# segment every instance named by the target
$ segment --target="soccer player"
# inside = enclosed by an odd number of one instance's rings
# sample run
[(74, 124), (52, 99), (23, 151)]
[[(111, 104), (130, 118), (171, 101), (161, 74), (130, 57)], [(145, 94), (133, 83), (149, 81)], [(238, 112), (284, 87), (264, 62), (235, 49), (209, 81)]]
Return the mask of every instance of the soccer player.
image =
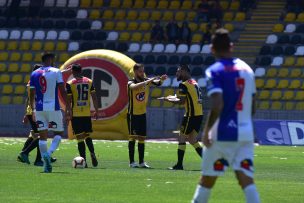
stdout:
[(259, 196), (253, 178), (254, 132), (253, 133), (252, 115), (254, 112), (254, 96), (256, 91), (254, 74), (251, 68), (243, 61), (237, 58), (232, 58), (232, 44), (227, 30), (223, 29), (218, 29), (215, 33), (212, 39), (212, 52), (220, 59), (206, 70), (206, 74), (208, 81), (207, 91), (211, 101), (211, 109), (208, 116), (208, 119), (203, 132), (204, 154), (202, 165), (202, 177), (196, 189), (193, 199), (193, 203), (204, 203), (208, 202), (209, 196), (218, 176), (223, 175), (227, 167), (231, 166), (235, 172), (238, 181), (244, 192), (247, 203), (260, 203)]
[(177, 104), (184, 104), (185, 108), (185, 114), (181, 125), (180, 132), (178, 140), (178, 148), (177, 152), (178, 160), (176, 164), (172, 167), (167, 169), (174, 170), (183, 170), (183, 161), (186, 148), (186, 141), (188, 141), (194, 148), (199, 156), (202, 157), (202, 148), (197, 140), (197, 136), (200, 130), (203, 118), (202, 99), (202, 93), (201, 89), (198, 84), (194, 79), (191, 79), (190, 70), (188, 65), (180, 65), (177, 70), (176, 76), (178, 81), (183, 81), (179, 85), (178, 97), (174, 100), (171, 100), (172, 96), (165, 97), (165, 101), (168, 101)]
[[(129, 133), (129, 143), (128, 143), (130, 167), (133, 168), (151, 168), (144, 160), (145, 147), (146, 131), (146, 109), (149, 93), (149, 89), (151, 85), (161, 86), (163, 80), (167, 79), (167, 75), (163, 75), (159, 77), (147, 78), (145, 77), (144, 66), (141, 64), (135, 64), (133, 68), (134, 78), (129, 81), (127, 86), (129, 102), (127, 118)], [(135, 142), (136, 138), (138, 141), (138, 145), (139, 165), (135, 162), (134, 158), (135, 146)]]
[(82, 76), (82, 69), (81, 65), (77, 64), (72, 64), (72, 73), (74, 78), (67, 82), (66, 86), (68, 97), (68, 103), (72, 105), (72, 127), (75, 135), (78, 142), (78, 149), (80, 156), (86, 160), (86, 144), (89, 149), (93, 166), (97, 168), (98, 162), (95, 155), (93, 141), (89, 134), (92, 132), (92, 127), (90, 105), (90, 97), (92, 97), (93, 104), (95, 109), (94, 116), (97, 121), (98, 117), (98, 103), (94, 86), (92, 80), (86, 77)]
[[(67, 96), (63, 82), (61, 70), (53, 67), (55, 56), (53, 53), (43, 53), (42, 58), (43, 66), (36, 70), (31, 74), (30, 81), (30, 105), (33, 111), (33, 120), (36, 121), (39, 133), (39, 146), (40, 150), (44, 163), (44, 173), (51, 173), (52, 169), (50, 157), (53, 152), (58, 148), (62, 136), (64, 131), (63, 122), (63, 117), (60, 108), (58, 94), (58, 88), (60, 92), (64, 103), (66, 103), (66, 112), (67, 118), (69, 118), (70, 112), (70, 106), (67, 102)], [(51, 145), (49, 149), (47, 147), (47, 140), (48, 130), (53, 131), (55, 136), (52, 141)]]

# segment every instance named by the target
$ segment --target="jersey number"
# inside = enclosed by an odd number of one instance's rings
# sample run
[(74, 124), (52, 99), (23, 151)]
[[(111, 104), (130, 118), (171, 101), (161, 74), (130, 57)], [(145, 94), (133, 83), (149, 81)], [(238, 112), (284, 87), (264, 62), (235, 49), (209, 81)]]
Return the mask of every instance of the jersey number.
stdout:
[(78, 96), (78, 100), (88, 100), (89, 85), (87, 84), (79, 84), (81, 85), (77, 85)]
[(239, 91), (240, 92), (237, 103), (236, 104), (236, 110), (238, 111), (242, 111), (243, 109), (243, 105), (242, 100), (244, 93), (245, 86), (245, 82), (244, 78), (237, 78), (236, 81), (236, 85), (237, 91)]
[(47, 81), (45, 77), (44, 76), (40, 76), (42, 77), (39, 77), (39, 82), (41, 89), (41, 93), (45, 94), (44, 93), (46, 92), (47, 88)]

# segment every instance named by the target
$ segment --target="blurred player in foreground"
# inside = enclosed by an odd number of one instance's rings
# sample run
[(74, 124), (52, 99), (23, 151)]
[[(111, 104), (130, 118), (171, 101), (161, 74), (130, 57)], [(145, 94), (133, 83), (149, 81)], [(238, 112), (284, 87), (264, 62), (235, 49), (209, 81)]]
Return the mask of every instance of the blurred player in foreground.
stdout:
[(80, 156), (86, 160), (86, 144), (89, 149), (93, 166), (97, 168), (98, 162), (94, 151), (94, 147), (92, 139), (88, 133), (92, 133), (92, 128), (90, 104), (90, 99), (92, 96), (92, 99), (95, 111), (94, 113), (94, 117), (97, 121), (98, 117), (98, 103), (94, 86), (92, 80), (86, 77), (82, 76), (82, 69), (81, 65), (77, 64), (72, 64), (72, 73), (74, 78), (67, 82), (66, 86), (68, 97), (68, 103), (72, 105), (72, 126), (74, 134), (78, 142), (78, 149)]
[[(63, 118), (59, 103), (58, 92), (58, 88), (60, 92), (64, 103), (66, 103), (66, 112), (67, 118), (69, 118), (70, 112), (70, 106), (67, 102), (67, 96), (63, 82), (61, 70), (53, 67), (55, 56), (53, 53), (43, 53), (42, 58), (43, 66), (38, 69), (32, 73), (30, 80), (30, 105), (33, 111), (33, 119), (36, 123), (38, 128), (40, 138), (39, 139), (39, 146), (40, 150), (44, 163), (44, 172), (48, 173), (52, 172), (51, 159), (50, 160), (51, 155), (58, 147), (62, 136), (64, 131), (63, 122)], [(47, 142), (48, 130), (53, 131), (55, 136), (52, 141), (51, 145), (49, 149), (47, 147)]]
[(164, 98), (166, 102), (167, 101), (177, 104), (184, 104), (185, 108), (185, 114), (181, 125), (180, 132), (178, 140), (178, 148), (177, 152), (178, 160), (174, 166), (169, 168), (171, 170), (183, 170), (183, 161), (186, 148), (186, 140), (193, 146), (200, 157), (202, 157), (202, 148), (197, 140), (197, 136), (200, 130), (203, 118), (202, 99), (202, 93), (201, 89), (198, 84), (194, 79), (191, 79), (190, 70), (188, 65), (180, 65), (177, 70), (176, 76), (178, 81), (183, 81), (179, 85), (179, 89), (177, 98), (171, 95)]
[[(145, 147), (146, 131), (146, 108), (149, 95), (149, 89), (152, 84), (157, 86), (161, 85), (163, 80), (167, 79), (167, 75), (163, 75), (159, 77), (147, 78), (145, 77), (144, 66), (141, 64), (135, 64), (133, 68), (134, 74), (134, 79), (129, 80), (127, 88), (128, 90), (128, 94), (129, 102), (127, 118), (129, 133), (129, 141), (128, 145), (130, 166), (132, 168), (151, 168), (144, 160)], [(138, 142), (139, 165), (135, 162), (134, 158), (135, 148), (135, 142), (137, 138)]]
[(231, 166), (235, 172), (238, 181), (244, 192), (247, 203), (260, 203), (259, 196), (253, 178), (254, 135), (253, 129), (252, 118), (254, 111), (254, 96), (256, 92), (254, 73), (250, 67), (243, 61), (237, 58), (232, 58), (232, 44), (227, 30), (223, 29), (218, 29), (212, 39), (212, 52), (220, 59), (206, 70), (206, 75), (208, 79), (207, 91), (211, 101), (211, 109), (203, 132), (204, 154), (202, 165), (202, 177), (196, 189), (193, 199), (193, 203), (207, 203), (212, 189), (217, 179), (217, 177), (223, 175), (228, 166)]

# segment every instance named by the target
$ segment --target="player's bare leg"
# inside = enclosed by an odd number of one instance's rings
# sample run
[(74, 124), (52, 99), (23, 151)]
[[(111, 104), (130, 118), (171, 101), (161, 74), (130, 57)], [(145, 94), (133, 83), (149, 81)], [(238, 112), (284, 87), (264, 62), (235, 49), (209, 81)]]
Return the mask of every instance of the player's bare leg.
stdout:
[(146, 137), (144, 136), (138, 136), (138, 146), (139, 162), (139, 167), (142, 168), (150, 168), (150, 166), (144, 161), (145, 145), (145, 141)]
[(259, 203), (260, 201), (256, 186), (255, 186), (253, 178), (250, 177), (245, 175), (242, 171), (235, 171), (236, 176), (239, 182), (239, 184), (242, 188), (245, 194), (246, 200), (247, 203)]
[(39, 132), (40, 139), (39, 140), (39, 144), (40, 150), (44, 163), (44, 172), (46, 173), (50, 173), (52, 172), (52, 168), (51, 163), (50, 156), (47, 149), (47, 140), (48, 130), (43, 130)]
[(130, 165), (129, 163), (130, 168), (138, 168), (138, 164), (136, 163), (134, 159), (135, 149), (135, 145), (136, 139), (139, 137), (135, 135), (129, 135), (128, 149), (129, 153), (129, 161)]
[(92, 163), (93, 167), (97, 167), (98, 166), (98, 162), (95, 154), (94, 148), (93, 141), (89, 134), (87, 132), (85, 135), (85, 142), (90, 152)]
[(179, 137), (178, 138), (178, 144), (177, 155), (178, 159), (176, 164), (172, 167), (167, 168), (170, 170), (183, 170), (183, 161), (186, 148), (186, 135), (180, 133)]
[(202, 176), (197, 187), (193, 198), (192, 203), (207, 203), (211, 193), (211, 189), (212, 189), (216, 182), (217, 178), (216, 176)]
[(198, 133), (194, 130), (187, 136), (188, 138), (189, 143), (193, 146), (199, 156), (202, 157), (202, 148), (200, 144), (197, 140), (197, 137)]

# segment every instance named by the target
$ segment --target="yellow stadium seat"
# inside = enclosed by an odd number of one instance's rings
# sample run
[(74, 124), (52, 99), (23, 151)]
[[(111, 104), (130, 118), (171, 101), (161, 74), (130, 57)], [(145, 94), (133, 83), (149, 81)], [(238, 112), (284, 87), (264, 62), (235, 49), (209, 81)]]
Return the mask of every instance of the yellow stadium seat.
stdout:
[(174, 104), (170, 102), (165, 101), (164, 100), (163, 105), (162, 107), (167, 108), (173, 108), (174, 106)]
[[(81, 0), (80, 5), (80, 7), (85, 8), (89, 8), (91, 5), (91, 0)], [(94, 0), (96, 1), (98, 0)]]
[(138, 23), (136, 21), (132, 21), (131, 23), (130, 21), (127, 27), (127, 31), (128, 30), (132, 31), (137, 30), (138, 26)]
[(31, 65), (27, 63), (22, 63), (20, 68), (20, 72), (25, 73), (31, 72)]
[(284, 77), (284, 78), (288, 76), (289, 74), (289, 70), (286, 68), (283, 68), (279, 69), (277, 76), (280, 77)]
[(269, 101), (260, 101), (258, 104), (258, 109), (264, 110), (268, 110), (270, 105), (269, 106)]
[(297, 89), (301, 87), (301, 81), (297, 79), (293, 80), (292, 80), (288, 88), (291, 89)]
[(9, 84), (5, 84), (4, 86), (3, 84), (2, 90), (2, 94), (9, 94), (13, 93), (13, 86)]
[(5, 72), (6, 70), (6, 64), (4, 63), (0, 63), (0, 72)]
[(2, 52), (0, 55), (0, 61), (7, 61), (8, 59), (8, 53), (6, 52)]
[(128, 20), (136, 20), (138, 16), (138, 12), (135, 10), (132, 10), (128, 11), (126, 18)]
[(30, 74), (27, 74), (24, 78), (23, 84), (24, 83), (28, 83), (30, 80)]
[(269, 68), (266, 73), (266, 76), (269, 77), (276, 77), (277, 76), (277, 72), (278, 72), (276, 68)]
[(1, 74), (0, 77), (0, 83), (9, 83), (10, 81), (10, 75), (8, 74)]
[(103, 19), (112, 20), (114, 16), (114, 12), (111, 10), (106, 10), (104, 11), (102, 17), (103, 15)]
[(27, 51), (30, 50), (30, 42), (28, 41), (22, 41), (19, 46), (19, 50), (23, 51)]
[(240, 2), (238, 1), (232, 1), (230, 5), (230, 10), (236, 11), (239, 10), (240, 4)]
[(59, 62), (64, 63), (70, 58), (69, 54), (65, 53), (61, 53), (59, 56)]
[(95, 8), (99, 8), (103, 6), (103, 0), (93, 0), (92, 3), (92, 7)]
[(230, 23), (226, 23), (224, 26), (224, 28), (228, 30), (230, 32), (232, 32), (234, 29), (234, 25)]
[(269, 98), (273, 100), (277, 100), (281, 99), (282, 95), (282, 92), (279, 90), (275, 90), (271, 92), (271, 97)]
[(294, 78), (301, 77), (302, 73), (302, 72), (300, 68), (293, 68), (295, 69), (291, 69), (290, 73), (290, 77)]
[(175, 9), (175, 10), (179, 9), (181, 5), (180, 6), (180, 1), (174, 0), (175, 1), (171, 1), (169, 7), (169, 9)]
[(122, 3), (121, 7), (124, 8), (129, 8), (127, 9), (132, 8), (133, 1), (131, 0), (123, 0)]
[(288, 87), (289, 85), (289, 81), (286, 79), (282, 79), (280, 80), (279, 81), (277, 87), (279, 89), (284, 89)]
[(283, 107), (282, 102), (278, 101), (275, 101), (271, 103), (271, 109), (274, 110), (282, 110)]
[(22, 59), (21, 58), (22, 62), (31, 62), (33, 60), (33, 56), (32, 53), (28, 52), (25, 52), (24, 54), (23, 52)]
[(174, 95), (175, 91), (173, 88), (165, 88), (163, 95), (164, 96)]
[(167, 9), (168, 7), (168, 1), (164, 0), (160, 0), (157, 7), (159, 9)]
[(100, 18), (100, 11), (98, 9), (94, 9), (90, 12), (89, 17), (91, 19), (96, 19)]
[(184, 21), (186, 17), (186, 12), (182, 11), (179, 11), (175, 13), (175, 20), (178, 21)]
[(202, 40), (202, 34), (194, 34), (192, 38), (192, 43), (200, 43)]
[(304, 20), (304, 13), (302, 13), (304, 12), (300, 13), (297, 17), (296, 21), (298, 22), (302, 22), (303, 24)]
[(270, 91), (268, 90), (261, 90), (263, 91), (259, 91), (259, 96), (257, 97), (261, 100), (265, 100), (269, 99), (270, 95)]
[(13, 97), (13, 104), (24, 104), (24, 97), (20, 96), (17, 96)]
[(207, 29), (207, 25), (209, 24), (205, 23), (201, 23), (199, 26), (199, 31), (205, 33)]
[(232, 21), (234, 16), (233, 12), (225, 12), (224, 15), (223, 19), (225, 20), (223, 21)]
[(4, 41), (0, 41), (0, 50), (5, 50), (6, 48), (6, 42)]
[(117, 20), (124, 20), (126, 16), (126, 11), (124, 10), (118, 10), (118, 12), (117, 10), (114, 18)]
[(193, 8), (196, 9), (198, 8), (201, 3), (201, 1), (194, 1), (194, 3)]
[(153, 0), (147, 0), (145, 7), (147, 9), (152, 9), (156, 8), (157, 1)]
[(110, 5), (111, 8), (119, 8), (120, 6), (120, 1), (116, 0), (111, 0)]
[(67, 43), (65, 42), (57, 42), (56, 47), (56, 51), (67, 51)]
[(17, 86), (16, 86), (14, 90), (14, 94), (20, 94), (18, 95), (23, 94), (24, 94), (26, 90), (26, 86), (24, 85), (19, 85)]
[(146, 42), (150, 41), (151, 35), (149, 32), (147, 33), (145, 33), (143, 37), (143, 41)]
[(18, 49), (18, 43), (15, 41), (9, 41), (7, 45), (7, 50), (11, 51), (12, 50), (13, 51)]
[(227, 1), (220, 1), (220, 5), (223, 10), (227, 10), (229, 6), (229, 2)]
[(284, 19), (285, 22), (292, 22), (296, 20), (296, 14), (294, 13), (287, 13), (287, 14)]
[(41, 62), (41, 53), (40, 52), (36, 52), (34, 58), (34, 62), (37, 62), (35, 63)]
[(275, 88), (277, 83), (275, 79), (269, 79), (266, 81), (266, 85), (265, 83), (264, 88), (268, 89), (272, 89)]
[(14, 72), (12, 73), (18, 72), (19, 68), (19, 67), (18, 63), (10, 63), (8, 66), (8, 72)]
[(16, 62), (20, 61), (21, 57), (21, 54), (18, 52), (12, 52), (10, 56), (9, 61)]
[(290, 57), (286, 57), (284, 61), (284, 64), (282, 65), (287, 66), (291, 66), (295, 64), (295, 58), (292, 56), (288, 56)]
[(282, 24), (275, 24), (275, 25), (272, 30), (274, 32), (283, 32), (284, 28), (284, 25)]
[(187, 13), (187, 20), (189, 21), (193, 21), (194, 20), (196, 16), (196, 12), (192, 11), (188, 12)]
[(136, 9), (140, 8), (144, 8), (145, 2), (146, 1), (140, 0), (135, 0), (133, 8), (137, 8)]
[(16, 74), (12, 76), (11, 83), (22, 83), (23, 81), (23, 76), (20, 74)]
[(156, 20), (160, 20), (162, 15), (162, 12), (158, 11), (152, 11), (150, 18), (151, 20), (155, 21)]
[(121, 31), (126, 30), (126, 28), (127, 26), (125, 21), (121, 21), (117, 22), (115, 26), (115, 30), (117, 30)]
[(192, 1), (188, 0), (186, 0), (182, 2), (181, 9), (187, 9), (188, 10), (192, 8)]
[(295, 103), (293, 102), (285, 102), (285, 109), (288, 110), (294, 110), (295, 106)]
[(173, 19), (173, 17), (174, 13), (170, 11), (165, 11), (163, 15), (162, 20), (167, 21), (169, 21)]
[(38, 51), (42, 50), (42, 43), (39, 41), (34, 41), (32, 44), (32, 48), (30, 48), (34, 51)]
[(303, 101), (304, 99), (304, 91), (298, 91), (297, 90), (296, 95), (294, 99), (296, 100)]
[(288, 90), (286, 91), (284, 91), (282, 98), (284, 100), (293, 100), (294, 96), (294, 91)]
[[(150, 13), (148, 12), (139, 12), (138, 20), (148, 20), (149, 19)], [(152, 17), (151, 15), (151, 20), (153, 20)]]
[(128, 41), (130, 38), (130, 33), (128, 32), (122, 32), (121, 34), (120, 32), (119, 39), (121, 41)]
[(115, 26), (115, 23), (112, 21), (106, 21), (104, 25), (104, 28), (102, 29), (107, 30), (113, 30)]
[(11, 97), (9, 96), (1, 96), (0, 103), (6, 105), (6, 104), (10, 104), (11, 102)]
[(198, 26), (197, 23), (191, 22), (188, 24), (192, 32), (194, 32), (198, 30)]
[(298, 56), (297, 61), (295, 65), (296, 66), (304, 66), (304, 57), (299, 57)]
[(151, 24), (148, 22), (142, 22), (139, 26), (138, 30), (141, 31), (150, 31), (151, 27)]
[(244, 21), (246, 17), (246, 14), (243, 12), (237, 12), (235, 17), (234, 20), (235, 21)]
[(51, 41), (47, 42), (44, 44), (44, 51), (54, 51), (55, 49), (55, 43)]
[(159, 107), (157, 108), (161, 107), (161, 101), (156, 99), (152, 99), (150, 103), (150, 106), (153, 107)]
[(152, 89), (151, 90), (150, 96), (154, 98), (157, 98), (162, 96), (162, 92), (163, 92), (161, 88), (158, 88), (156, 87)]
[(142, 40), (143, 36), (141, 32), (136, 32), (132, 33), (130, 41), (135, 42), (140, 42)]
[(299, 110), (300, 111), (304, 110), (304, 102), (297, 102), (296, 105), (295, 110)]

